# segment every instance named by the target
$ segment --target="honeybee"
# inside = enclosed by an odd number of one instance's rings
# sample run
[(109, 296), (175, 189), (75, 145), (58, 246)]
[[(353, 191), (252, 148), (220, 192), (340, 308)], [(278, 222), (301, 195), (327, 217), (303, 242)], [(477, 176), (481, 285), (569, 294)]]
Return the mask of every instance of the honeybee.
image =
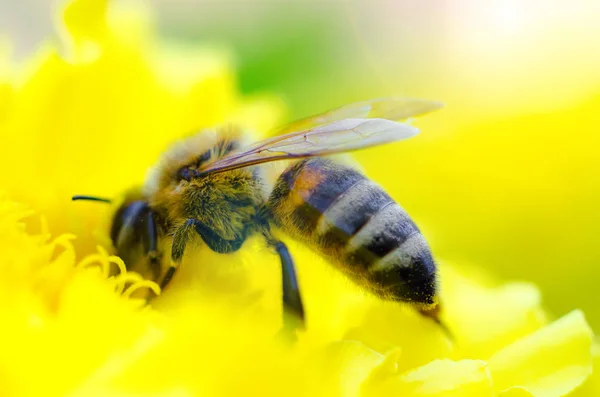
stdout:
[[(293, 259), (286, 245), (274, 236), (272, 229), (276, 229), (308, 246), (365, 289), (384, 299), (412, 303), (424, 313), (434, 316), (436, 304), (436, 266), (425, 238), (403, 208), (378, 185), (353, 168), (328, 156), (409, 138), (420, 132), (412, 125), (400, 121), (438, 109), (441, 103), (426, 100), (385, 98), (351, 104), (295, 122), (279, 130), (277, 135), (250, 145), (242, 145), (246, 134), (237, 128), (206, 130), (175, 143), (163, 156), (151, 172), (142, 190), (129, 193), (114, 215), (110, 235), (117, 252), (129, 266), (133, 265), (156, 280), (164, 291), (180, 265), (185, 251), (198, 236), (212, 251), (225, 254), (238, 251), (248, 236), (259, 233), (281, 260), (284, 309), (303, 324), (305, 315)], [(266, 181), (264, 163), (289, 160), (291, 164), (270, 184)], [(170, 261), (162, 261), (161, 242), (170, 241)], [(92, 196), (74, 196), (73, 200), (84, 199), (111, 202), (111, 200)]]

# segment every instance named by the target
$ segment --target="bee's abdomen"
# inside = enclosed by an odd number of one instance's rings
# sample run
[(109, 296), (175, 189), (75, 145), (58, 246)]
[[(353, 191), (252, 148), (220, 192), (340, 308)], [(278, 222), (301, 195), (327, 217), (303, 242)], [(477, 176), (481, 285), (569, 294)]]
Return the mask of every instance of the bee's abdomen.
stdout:
[(412, 234), (418, 233), (418, 229), (408, 217), (402, 208), (374, 183), (365, 179), (351, 189), (324, 213), (320, 219), (317, 229), (317, 238), (319, 243), (325, 250), (332, 251), (344, 258), (344, 262), (359, 271), (372, 269), (378, 262), (402, 246)]
[(321, 254), (342, 265), (345, 272), (365, 278), (368, 273), (376, 278), (375, 273), (384, 273), (393, 268), (404, 265), (410, 266), (410, 255), (421, 255), (419, 251), (424, 250), (428, 253), (428, 249), (417, 227), (397, 203), (375, 183), (353, 169), (323, 158), (314, 158), (298, 162), (283, 173), (272, 195), (271, 200), (276, 221), (289, 233), (303, 240), (319, 250)]
[(428, 246), (418, 228), (399, 205), (375, 183), (353, 169), (324, 158), (312, 158), (297, 162), (287, 169), (279, 178), (269, 200), (270, 209), (276, 223), (291, 236), (303, 241), (318, 253), (325, 257), (355, 281), (383, 298), (429, 304), (433, 303), (436, 291), (435, 266)]

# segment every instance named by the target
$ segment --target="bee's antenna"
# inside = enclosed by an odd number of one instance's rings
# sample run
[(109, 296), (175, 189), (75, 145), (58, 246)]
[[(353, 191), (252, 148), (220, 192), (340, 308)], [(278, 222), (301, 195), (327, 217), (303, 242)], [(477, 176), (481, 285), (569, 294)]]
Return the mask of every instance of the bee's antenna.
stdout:
[(111, 201), (110, 199), (93, 196), (80, 195), (76, 195), (72, 197), (73, 202), (74, 201), (81, 200), (95, 201), (107, 203), (111, 203)]

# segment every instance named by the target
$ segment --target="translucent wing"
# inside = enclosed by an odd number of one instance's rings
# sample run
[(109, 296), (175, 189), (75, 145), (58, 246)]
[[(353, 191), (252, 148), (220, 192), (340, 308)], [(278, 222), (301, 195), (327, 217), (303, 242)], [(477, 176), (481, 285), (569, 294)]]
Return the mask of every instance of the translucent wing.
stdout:
[(293, 122), (277, 130), (273, 135), (282, 135), (290, 132), (306, 130), (336, 121), (351, 118), (379, 118), (398, 121), (425, 114), (443, 107), (441, 102), (420, 99), (404, 98), (392, 98), (374, 99), (345, 105), (318, 115), (313, 116)]
[(411, 125), (379, 118), (351, 118), (336, 121), (311, 129), (287, 134), (267, 139), (256, 143), (240, 152), (234, 153), (208, 164), (200, 170), (201, 174), (220, 172), (252, 165), (279, 160), (326, 155), (354, 150), (383, 144), (408, 138), (417, 134), (419, 130)]

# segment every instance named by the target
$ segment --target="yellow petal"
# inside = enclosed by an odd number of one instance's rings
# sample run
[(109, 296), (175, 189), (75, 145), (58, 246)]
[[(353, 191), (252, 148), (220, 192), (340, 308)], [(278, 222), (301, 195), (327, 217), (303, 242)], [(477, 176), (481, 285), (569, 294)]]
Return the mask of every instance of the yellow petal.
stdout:
[[(112, 353), (123, 349), (138, 338), (154, 314), (141, 312), (114, 293), (112, 286), (100, 273), (92, 270), (77, 269), (74, 265), (74, 251), (69, 242), (70, 236), (63, 236), (50, 242), (46, 235), (39, 236), (26, 234), (22, 218), (26, 213), (23, 208), (0, 197), (0, 244), (2, 272), (3, 276), (0, 280), (0, 310), (6, 325), (0, 328), (0, 387), (4, 395), (60, 395), (70, 389), (102, 362)], [(33, 373), (37, 382), (31, 382)]]
[[(94, 385), (90, 387), (82, 387), (66, 395), (68, 397), (104, 397), (108, 396), (115, 397), (134, 397), (139, 396), (139, 394), (113, 387), (109, 387), (105, 385), (101, 384), (99, 385)], [(144, 397), (194, 397), (195, 394), (183, 388), (174, 388), (166, 391), (148, 391), (143, 394)]]
[(467, 360), (455, 361), (444, 359), (446, 360), (437, 360), (402, 375), (390, 378), (378, 384), (371, 384), (364, 388), (364, 396), (423, 396), (456, 397), (494, 397), (494, 391), (490, 375), (485, 362), (476, 360)]
[[(78, 0), (67, 5), (64, 14), (73, 35), (102, 48), (94, 57), (65, 59), (62, 51), (52, 46), (41, 48), (33, 59), (24, 64), (17, 90), (10, 97), (10, 111), (6, 112), (6, 125), (1, 125), (4, 143), (12, 149), (0, 158), (0, 166), (7, 167), (19, 162), (20, 173), (5, 173), (0, 176), (0, 182), (15, 199), (27, 203), (47, 217), (53, 235), (71, 231), (81, 237), (74, 244), (89, 253), (106, 235), (106, 221), (110, 221), (111, 209), (91, 203), (69, 203), (69, 196), (83, 192), (115, 197), (134, 185), (142, 183), (148, 169), (169, 144), (178, 138), (205, 127), (235, 119), (238, 113), (254, 102), (238, 94), (231, 62), (226, 53), (194, 47), (179, 51), (166, 49), (154, 41), (143, 20), (150, 18), (137, 3), (124, 6), (93, 0)], [(273, 123), (280, 113), (281, 102), (274, 102), (272, 112), (264, 98), (259, 100), (264, 109), (255, 119), (268, 114), (268, 122)], [(38, 175), (36, 189), (22, 182), (22, 175)], [(260, 122), (246, 119), (250, 125), (266, 126), (264, 119)], [(144, 46), (139, 40), (130, 38), (139, 34), (146, 42)], [(106, 36), (100, 35), (104, 25), (108, 25)], [(177, 65), (166, 70), (164, 64)], [(4, 91), (0, 82), (0, 97)], [(4, 112), (0, 98), (0, 113)]]
[(108, 5), (108, 0), (75, 0), (67, 3), (62, 13), (62, 19), (58, 25), (58, 30), (62, 34), (64, 43), (68, 46), (68, 50), (70, 54), (78, 59), (93, 59), (98, 56), (101, 50), (100, 43), (107, 35), (107, 30), (106, 17)]
[(515, 386), (502, 391), (497, 395), (500, 397), (534, 397), (534, 395), (529, 391), (525, 388), (519, 386)]
[[(354, 397), (359, 396), (361, 387), (363, 383), (369, 376), (372, 370), (384, 362), (384, 356), (356, 341), (341, 341), (332, 344), (320, 351), (315, 359), (317, 365), (313, 368), (316, 375), (313, 385), (318, 387), (313, 392), (328, 396)], [(307, 394), (310, 394), (310, 390), (306, 390)]]
[(583, 385), (570, 395), (574, 397), (579, 397), (600, 396), (600, 345), (597, 340), (592, 349), (593, 361), (593, 370), (591, 375)]
[(592, 346), (593, 334), (580, 311), (574, 311), (544, 328), (515, 342), (499, 351), (489, 359), (489, 367), (493, 377), (496, 390), (502, 391), (515, 386), (522, 387), (537, 397), (556, 397), (565, 395), (584, 382), (591, 372), (592, 368)]
[(149, 46), (154, 36), (153, 26), (155, 19), (152, 10), (147, 2), (143, 0), (124, 0), (120, 1), (111, 1), (107, 10), (106, 22), (112, 38), (115, 42), (128, 45)]
[(66, 29), (73, 38), (97, 41), (105, 35), (107, 26), (106, 21), (106, 17), (108, 6), (108, 0), (75, 0), (67, 3), (62, 13), (62, 21)]
[(397, 347), (401, 347), (402, 355), (399, 364), (399, 370), (405, 370), (423, 365), (436, 358), (450, 357), (453, 345), (448, 339), (439, 325), (430, 319), (420, 315), (412, 307), (404, 307), (396, 303), (381, 302), (373, 300), (366, 314), (362, 324), (358, 327), (351, 330), (346, 334), (345, 338), (359, 340), (375, 350), (385, 353)]
[(538, 329), (546, 323), (546, 319), (540, 304), (540, 294), (535, 286), (525, 283), (513, 283), (497, 286), (473, 273), (465, 270), (459, 270), (444, 265), (441, 269), (441, 293), (443, 305), (443, 314), (454, 337), (463, 357), (485, 359), (502, 347)]
[(156, 52), (153, 59), (159, 81), (179, 100), (174, 120), (182, 120), (173, 127), (187, 135), (199, 129), (215, 125), (228, 117), (238, 104), (237, 84), (230, 54), (223, 50), (194, 48), (188, 45), (170, 43)]

